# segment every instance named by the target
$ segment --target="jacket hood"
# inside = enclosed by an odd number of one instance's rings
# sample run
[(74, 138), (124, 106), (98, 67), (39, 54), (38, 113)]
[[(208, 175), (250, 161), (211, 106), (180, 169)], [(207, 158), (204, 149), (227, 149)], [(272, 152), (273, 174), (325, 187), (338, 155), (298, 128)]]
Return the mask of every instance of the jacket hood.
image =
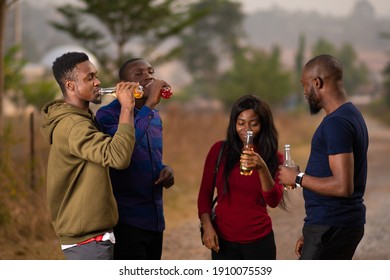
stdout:
[(58, 99), (60, 100), (55, 100), (48, 103), (43, 107), (41, 111), (42, 117), (42, 123), (40, 129), (43, 136), (46, 141), (50, 144), (52, 144), (52, 134), (55, 128), (60, 121), (70, 115), (80, 115), (88, 118), (92, 118), (92, 113), (89, 111), (87, 112), (81, 109), (75, 107), (69, 104), (64, 103), (64, 99)]

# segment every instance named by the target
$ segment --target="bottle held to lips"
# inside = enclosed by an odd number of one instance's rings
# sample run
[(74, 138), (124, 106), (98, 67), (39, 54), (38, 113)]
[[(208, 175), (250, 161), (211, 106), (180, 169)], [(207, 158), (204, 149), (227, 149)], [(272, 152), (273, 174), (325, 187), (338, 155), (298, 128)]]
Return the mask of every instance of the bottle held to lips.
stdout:
[[(166, 86), (160, 90), (161, 97), (165, 99), (169, 99), (173, 94), (170, 87)], [(99, 95), (110, 94), (115, 94), (116, 90), (116, 87), (108, 87), (106, 88), (100, 88), (99, 93), (101, 94)], [(142, 98), (144, 93), (143, 88), (144, 87), (140, 85), (134, 89), (134, 97), (137, 99)]]
[(165, 99), (169, 99), (173, 94), (171, 88), (167, 86), (164, 86), (160, 91), (161, 97)]
[[(249, 129), (247, 131), (246, 140), (243, 148), (243, 152), (245, 150), (252, 150), (253, 152), (253, 131)], [(240, 164), (240, 174), (246, 176), (250, 176), (252, 173), (253, 172), (253, 168), (251, 168), (244, 166), (241, 162)]]
[[(109, 87), (105, 88), (100, 88), (99, 91), (100, 95), (109, 94), (115, 94), (116, 92), (116, 87)], [(143, 87), (141, 86), (137, 86), (134, 90), (134, 97), (137, 98), (141, 98), (143, 95)]]
[[(291, 156), (291, 148), (290, 144), (286, 144), (284, 147), (284, 154), (285, 158), (284, 163), (283, 165), (287, 167), (296, 167), (296, 165)], [(284, 189), (287, 190), (295, 189), (295, 185), (291, 186), (284, 185)]]

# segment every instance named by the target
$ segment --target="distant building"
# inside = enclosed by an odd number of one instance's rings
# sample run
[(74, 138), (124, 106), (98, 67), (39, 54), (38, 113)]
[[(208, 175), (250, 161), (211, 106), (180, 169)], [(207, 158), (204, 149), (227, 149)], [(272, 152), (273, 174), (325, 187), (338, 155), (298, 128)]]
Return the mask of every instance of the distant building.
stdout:
[(354, 7), (351, 15), (353, 16), (351, 17), (357, 18), (361, 20), (372, 20), (376, 17), (374, 8), (368, 1), (364, 0), (360, 0), (358, 1), (357, 1)]

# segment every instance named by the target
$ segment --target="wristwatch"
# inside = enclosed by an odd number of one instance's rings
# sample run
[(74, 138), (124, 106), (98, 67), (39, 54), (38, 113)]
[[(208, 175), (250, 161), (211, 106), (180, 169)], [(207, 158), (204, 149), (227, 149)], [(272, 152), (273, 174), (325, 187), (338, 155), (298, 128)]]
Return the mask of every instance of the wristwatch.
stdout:
[(301, 186), (302, 180), (302, 179), (305, 174), (306, 173), (303, 172), (299, 173), (296, 177), (295, 184), (296, 188), (299, 188), (303, 186)]

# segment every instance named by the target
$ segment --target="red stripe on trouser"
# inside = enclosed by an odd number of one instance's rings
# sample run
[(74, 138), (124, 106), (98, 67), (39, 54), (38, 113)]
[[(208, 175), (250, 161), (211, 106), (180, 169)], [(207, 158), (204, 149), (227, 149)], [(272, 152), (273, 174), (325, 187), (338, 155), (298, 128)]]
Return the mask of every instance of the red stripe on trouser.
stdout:
[(100, 236), (93, 237), (84, 241), (83, 241), (79, 243), (77, 243), (77, 245), (81, 245), (89, 243), (93, 241), (99, 242), (102, 241), (104, 235), (98, 235)]

